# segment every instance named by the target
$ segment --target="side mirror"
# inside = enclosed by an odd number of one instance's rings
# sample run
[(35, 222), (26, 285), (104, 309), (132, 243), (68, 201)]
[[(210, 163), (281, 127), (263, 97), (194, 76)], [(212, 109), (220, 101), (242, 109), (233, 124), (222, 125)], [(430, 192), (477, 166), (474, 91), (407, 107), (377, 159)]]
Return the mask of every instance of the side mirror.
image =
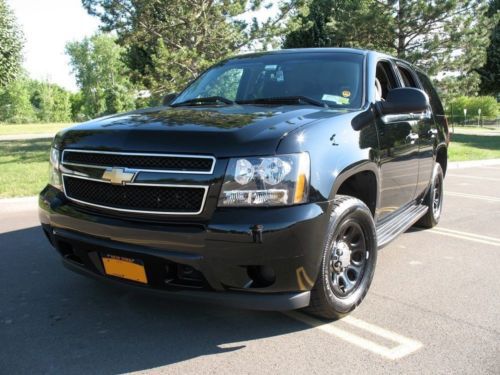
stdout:
[(170, 104), (178, 95), (178, 93), (173, 92), (175, 93), (170, 93), (164, 96), (162, 102), (163, 105), (166, 106), (170, 105)]
[(423, 91), (419, 89), (406, 87), (407, 88), (397, 88), (390, 91), (388, 93), (386, 101), (379, 102), (380, 110), (382, 115), (397, 114), (421, 113), (426, 111), (429, 106), (429, 99), (427, 94)]

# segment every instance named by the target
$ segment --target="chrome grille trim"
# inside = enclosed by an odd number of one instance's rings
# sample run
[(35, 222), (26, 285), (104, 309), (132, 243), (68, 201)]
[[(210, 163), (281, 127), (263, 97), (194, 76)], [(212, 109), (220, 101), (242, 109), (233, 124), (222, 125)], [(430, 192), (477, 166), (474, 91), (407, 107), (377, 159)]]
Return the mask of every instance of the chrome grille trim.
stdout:
[[(149, 153), (121, 152), (92, 150), (72, 149), (65, 149), (62, 151), (61, 164), (65, 166), (73, 166), (100, 169), (105, 169), (111, 167), (121, 167), (140, 172), (166, 173), (175, 174), (201, 174), (212, 175), (214, 170), (216, 161), (215, 156), (203, 155), (181, 154), (171, 154)], [(164, 157), (183, 158), (212, 159), (211, 169), (208, 171), (194, 171), (172, 170), (163, 169), (159, 170), (136, 168), (129, 168), (125, 165), (111, 165), (101, 166), (89, 164), (84, 164), (68, 162), (64, 161), (66, 152), (76, 152), (83, 153), (102, 154), (115, 155), (138, 156)]]
[(204, 190), (203, 198), (201, 202), (199, 211), (195, 212), (183, 212), (151, 211), (118, 208), (107, 206), (105, 206), (80, 200), (73, 198), (67, 194), (66, 190), (64, 177), (75, 178), (103, 183), (111, 184), (111, 182), (105, 180), (92, 178), (74, 174), (62, 173), (62, 182), (64, 195), (70, 200), (80, 204), (113, 211), (133, 213), (157, 215), (198, 215), (202, 213), (204, 209), (209, 187), (205, 185), (195, 185), (173, 184), (161, 184), (139, 183), (132, 182), (130, 183), (126, 183), (125, 186), (129, 185), (140, 186), (168, 187), (183, 188), (198, 188)]

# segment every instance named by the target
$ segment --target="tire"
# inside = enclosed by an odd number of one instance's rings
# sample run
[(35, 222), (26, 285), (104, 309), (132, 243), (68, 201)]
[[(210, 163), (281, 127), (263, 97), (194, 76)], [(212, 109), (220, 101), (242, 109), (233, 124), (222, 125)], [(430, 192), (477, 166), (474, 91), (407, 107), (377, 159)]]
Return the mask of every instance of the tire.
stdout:
[[(337, 195), (333, 202), (333, 208), (330, 219), (329, 227), (325, 239), (319, 275), (311, 292), (311, 302), (306, 311), (321, 318), (338, 319), (348, 314), (359, 305), (367, 293), (374, 275), (377, 257), (377, 245), (375, 225), (370, 211), (366, 205), (358, 199), (348, 196)], [(349, 255), (345, 255), (347, 250)]]
[(444, 192), (443, 188), (444, 178), (442, 167), (439, 163), (435, 163), (430, 187), (424, 199), (423, 204), (428, 207), (427, 213), (418, 221), (416, 225), (422, 227), (427, 228), (431, 228), (438, 224), (439, 220), (441, 216), (443, 205)]

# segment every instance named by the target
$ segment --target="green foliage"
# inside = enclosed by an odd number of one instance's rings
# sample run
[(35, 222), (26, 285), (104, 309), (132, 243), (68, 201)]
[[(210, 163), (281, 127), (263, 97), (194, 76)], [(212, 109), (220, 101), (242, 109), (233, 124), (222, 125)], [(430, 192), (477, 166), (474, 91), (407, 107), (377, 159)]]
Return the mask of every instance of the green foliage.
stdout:
[(345, 6), (345, 1), (325, 0), (312, 0), (295, 18), (291, 20), (291, 30), (285, 37), (283, 45), (286, 48), (315, 47), (331, 47), (335, 44), (332, 37), (331, 29), (328, 24), (339, 7)]
[(481, 81), (481, 93), (498, 96), (500, 95), (500, 28), (499, 24), (500, 20), (500, 0), (491, 0), (487, 14), (495, 24), (490, 36), (490, 44), (487, 50), (486, 64), (484, 66), (477, 70), (480, 75)]
[(35, 110), (38, 121), (43, 123), (56, 122), (68, 122), (72, 119), (71, 112), (71, 104), (70, 100), (71, 94), (67, 91), (57, 85), (46, 82), (36, 81), (31, 81), (30, 88), (31, 93), (30, 100)]
[(71, 112), (70, 93), (57, 85), (46, 82), (31, 80), (25, 76), (21, 76), (0, 90), (0, 122), (10, 123), (59, 122), (68, 122), (72, 119)]
[(205, 97), (216, 96), (222, 96), (228, 98), (226, 99), (234, 100), (236, 99), (238, 87), (243, 73), (243, 69), (230, 69), (225, 72), (216, 79), (201, 95)]
[(0, 122), (15, 123), (25, 123), (34, 122), (36, 119), (36, 114), (31, 102), (30, 81), (25, 77), (20, 77), (14, 81), (10, 82), (7, 86), (0, 90)]
[(479, 117), (478, 110), (481, 109), (481, 117), (489, 117), (493, 118), (497, 116), (498, 112), (498, 107), (497, 102), (495, 98), (490, 96), (481, 96), (473, 97), (461, 96), (451, 100), (448, 104), (448, 111), (453, 110), (453, 115), (459, 117), (463, 116), (463, 111), (465, 107), (467, 110), (467, 117), (471, 119)]
[(5, 0), (0, 0), (0, 88), (4, 87), (14, 80), (21, 71), (22, 59), (23, 37), (22, 33), (18, 27), (14, 16), (12, 12), (8, 7)]
[[(466, 93), (472, 95), (478, 93), (479, 75), (473, 71), (485, 62), (488, 39), (492, 25), (491, 19), (486, 16), (487, 6), (483, 0), (436, 0), (431, 2), (426, 0), (345, 0), (338, 1), (310, 0), (308, 4), (310, 11), (307, 15), (300, 15), (292, 20), (293, 32), (287, 35), (284, 45), (290, 47), (326, 46), (367, 48), (389, 53), (415, 64), (434, 76), (448, 72), (448, 79), (437, 83), (441, 90), (451, 96)], [(330, 20), (325, 25), (325, 16)]]
[(284, 38), (284, 48), (319, 47), (357, 47), (390, 52), (390, 48), (385, 45), (384, 40), (394, 38), (393, 31), (388, 26), (391, 21), (391, 16), (387, 14), (374, 12), (374, 7), (381, 6), (376, 1), (364, 0), (310, 0), (306, 5), (305, 9), (292, 19), (290, 27), (291, 31)]
[(86, 118), (92, 118), (108, 114), (134, 109), (135, 91), (128, 77), (128, 71), (122, 59), (124, 49), (117, 44), (113, 36), (106, 34), (97, 34), (78, 42), (71, 42), (67, 44), (66, 51), (70, 58), (72, 67), (81, 91), (81, 97), (73, 97), (72, 106), (73, 115), (78, 117), (81, 112)]
[(280, 9), (279, 14), (260, 23), (254, 18), (250, 23), (243, 21), (242, 17), (249, 11), (257, 10), (263, 7), (262, 0), (219, 0), (213, 1), (199, 0), (187, 1), (158, 0), (154, 1), (146, 0), (81, 0), (84, 6), (90, 14), (98, 16), (101, 20), (105, 31), (113, 31), (117, 33), (119, 43), (126, 48), (126, 63), (130, 70), (133, 81), (150, 90), (155, 99), (166, 93), (178, 91), (210, 65), (238, 51), (243, 47), (260, 46), (264, 48), (273, 42), (274, 37), (283, 33), (284, 19), (303, 1), (293, 0), (275, 2)]

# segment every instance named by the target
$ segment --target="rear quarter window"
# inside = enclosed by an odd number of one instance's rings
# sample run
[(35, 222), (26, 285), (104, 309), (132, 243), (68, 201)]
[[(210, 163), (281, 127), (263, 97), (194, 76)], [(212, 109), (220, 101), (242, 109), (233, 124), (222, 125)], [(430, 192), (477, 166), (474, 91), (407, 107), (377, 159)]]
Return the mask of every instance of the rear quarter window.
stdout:
[(436, 90), (433, 86), (430, 79), (423, 72), (417, 71), (418, 77), (425, 91), (429, 97), (430, 102), (435, 120), (436, 122), (444, 128), (447, 133), (448, 131), (448, 127), (443, 107)]
[(435, 115), (444, 115), (444, 110), (438, 95), (431, 82), (429, 78), (424, 74), (418, 71), (417, 74), (425, 91), (429, 97), (431, 106), (433, 111)]

